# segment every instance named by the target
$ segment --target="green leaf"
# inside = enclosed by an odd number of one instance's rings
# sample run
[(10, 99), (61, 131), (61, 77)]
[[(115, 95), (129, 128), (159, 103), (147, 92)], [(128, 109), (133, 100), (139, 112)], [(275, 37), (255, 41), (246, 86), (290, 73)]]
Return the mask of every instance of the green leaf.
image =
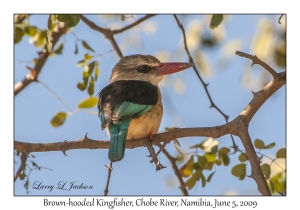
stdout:
[(87, 88), (87, 84), (83, 83), (78, 83), (77, 86), (77, 88), (81, 90), (82, 91), (83, 91)]
[(198, 163), (199, 162), (193, 164), (193, 168), (194, 170), (201, 169)]
[(269, 187), (272, 193), (276, 192), (275, 191), (274, 185), (272, 180), (269, 180), (269, 183), (270, 187)]
[(191, 176), (185, 183), (189, 190), (193, 188), (195, 186), (196, 182), (197, 181), (195, 176)]
[(275, 145), (274, 141), (273, 143), (271, 143), (268, 145), (262, 148), (265, 149), (270, 149), (274, 147)]
[(88, 71), (89, 75), (91, 75), (94, 69), (95, 65), (95, 61), (93, 62), (91, 62), (88, 66)]
[(215, 173), (217, 171), (212, 172), (209, 176), (208, 175), (207, 182), (211, 182), (210, 181)]
[(271, 169), (269, 164), (266, 163), (262, 165), (261, 164), (261, 168), (263, 173), (267, 179), (269, 178), (271, 173)]
[(214, 163), (212, 162), (207, 162), (207, 163), (204, 168), (204, 169), (208, 170), (212, 170)]
[(219, 166), (223, 163), (223, 155), (219, 155), (219, 159), (216, 159), (215, 163)]
[(75, 45), (75, 49), (74, 54), (78, 54), (78, 46), (76, 41)]
[(48, 23), (47, 24), (48, 30), (51, 30), (52, 26), (52, 22), (51, 15), (49, 15), (48, 19)]
[(246, 172), (246, 164), (242, 163), (237, 165), (236, 165), (232, 168), (231, 172), (234, 176), (238, 177), (239, 180), (243, 180), (245, 178)]
[(38, 29), (34, 26), (28, 26), (24, 28), (24, 30), (25, 34), (31, 37), (36, 35), (38, 33)]
[(278, 150), (276, 154), (276, 157), (279, 158), (286, 158), (286, 148), (282, 148)]
[(78, 24), (80, 20), (78, 16), (77, 18), (77, 15), (57, 15), (57, 20), (61, 22), (65, 22), (67, 27), (74, 27)]
[(88, 62), (93, 58), (93, 56), (87, 53), (84, 55), (84, 59), (87, 63)]
[(94, 93), (94, 79), (91, 75), (91, 77), (88, 89), (88, 93), (91, 97)]
[(95, 81), (97, 81), (98, 76), (100, 72), (99, 66), (99, 62), (96, 62), (95, 75)]
[(78, 104), (78, 108), (91, 108), (97, 105), (98, 101), (98, 98), (94, 97), (90, 97), (82, 101)]
[(51, 123), (51, 124), (53, 127), (57, 127), (61, 126), (64, 122), (67, 116), (67, 113), (63, 112), (60, 112), (56, 113), (56, 115), (52, 118)]
[(70, 15), (66, 15), (60, 14), (62, 15), (57, 15), (57, 20), (61, 22), (71, 22)]
[(64, 43), (60, 43), (55, 49), (53, 53), (56, 54), (62, 54), (63, 46), (64, 48)]
[(230, 148), (226, 147), (223, 147), (219, 149), (218, 153), (221, 154), (228, 154), (230, 152)]
[(265, 144), (262, 140), (258, 139), (255, 139), (254, 144), (254, 145), (257, 149), (261, 149), (264, 148)]
[(210, 29), (214, 29), (215, 28), (221, 23), (223, 19), (223, 15), (221, 14), (214, 14), (212, 17), (210, 24)]
[(223, 156), (223, 162), (224, 166), (228, 166), (230, 162), (230, 159), (228, 155), (224, 155), (226, 156)]
[(241, 153), (238, 158), (240, 162), (244, 162), (248, 160), (248, 158), (246, 154), (247, 153)]
[(193, 170), (194, 158), (193, 154), (188, 161), (179, 169), (179, 171), (182, 177), (188, 177), (192, 174)]
[(208, 161), (206, 157), (204, 156), (198, 156), (198, 163), (199, 167), (203, 169), (207, 163)]
[(201, 175), (202, 187), (205, 187), (206, 183), (206, 179), (201, 170)]
[(96, 52), (84, 41), (82, 41), (82, 43), (83, 47), (87, 49), (88, 50), (89, 50), (93, 52)]
[(24, 180), (26, 176), (26, 174), (25, 173), (21, 173), (19, 176), (20, 180)]
[(76, 65), (78, 67), (84, 67), (86, 63), (86, 62), (83, 58), (83, 60), (78, 61)]
[(20, 42), (21, 41), (24, 34), (23, 30), (21, 28), (17, 27), (15, 27), (14, 34), (14, 42), (15, 44)]
[(205, 156), (207, 158), (208, 162), (214, 162), (216, 159), (217, 154), (216, 153), (210, 154), (211, 153), (206, 153)]

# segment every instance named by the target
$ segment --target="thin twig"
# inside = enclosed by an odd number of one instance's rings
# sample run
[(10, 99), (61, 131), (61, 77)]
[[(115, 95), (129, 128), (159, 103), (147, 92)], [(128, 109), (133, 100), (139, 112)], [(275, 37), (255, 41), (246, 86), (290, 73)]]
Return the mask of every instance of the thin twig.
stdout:
[[(164, 150), (165, 146), (169, 143), (165, 142), (164, 143), (162, 146), (159, 142), (157, 145), (158, 147), (159, 145), (159, 151), (155, 154), (156, 158), (160, 153), (162, 150), (163, 148)], [(152, 163), (154, 162), (154, 159), (153, 159), (149, 162)]]
[(281, 23), (281, 18), (282, 18), (284, 14), (283, 14), (279, 17), (278, 22), (280, 25)]
[(260, 152), (257, 152), (257, 153), (262, 155), (267, 158), (271, 160), (271, 162), (270, 166), (274, 163), (284, 172), (286, 172), (285, 169), (282, 168), (276, 161), (276, 160)]
[[(226, 122), (228, 122), (229, 116), (228, 116), (217, 107), (213, 101), (207, 87), (208, 85), (208, 83), (205, 83), (199, 73), (195, 65), (193, 67), (194, 71), (196, 74), (198, 78), (202, 84), (209, 99), (210, 103), (211, 103), (210, 108), (214, 108), (225, 118)], [(180, 29), (182, 30), (182, 32), (184, 39), (184, 47), (188, 56), (189, 61), (190, 63), (194, 63), (193, 59), (188, 49), (187, 44), (185, 32), (185, 30), (182, 24), (179, 20), (175, 14), (174, 15), (174, 16)]]
[(60, 97), (49, 87), (44, 83), (40, 81), (37, 81), (41, 84), (51, 93), (66, 107), (70, 112), (74, 112), (73, 111)]
[(249, 54), (238, 51), (236, 51), (236, 54), (242, 57), (248, 58), (248, 59), (252, 60), (252, 67), (255, 64), (257, 64), (263, 67), (264, 68), (276, 79), (278, 78), (278, 75), (274, 69), (269, 66), (269, 65), (262, 61), (255, 55), (254, 56)]
[(111, 171), (113, 170), (112, 165), (112, 160), (108, 166), (106, 166), (108, 169), (108, 174), (106, 187), (104, 191), (104, 196), (107, 196), (108, 195), (109, 181), (110, 183)]
[(19, 168), (14, 177), (14, 182), (15, 182), (21, 173), (25, 168), (27, 159), (27, 154), (24, 152), (22, 152), (21, 157), (21, 163)]
[(101, 26), (98, 26), (93, 22), (88, 19), (82, 15), (77, 15), (78, 17), (92, 29), (97, 31), (103, 34), (111, 43), (119, 58), (122, 58), (123, 56), (123, 55), (119, 47), (114, 38), (114, 34), (122, 33), (123, 32), (135, 26), (153, 16), (155, 15), (153, 14), (151, 15), (147, 15), (131, 24), (120, 29), (113, 30), (100, 27)]
[(184, 196), (188, 196), (189, 195), (187, 190), (185, 186), (185, 184), (180, 173), (176, 163), (176, 159), (169, 154), (164, 148), (162, 151), (169, 160), (176, 176), (178, 179), (182, 193)]
[(161, 165), (160, 161), (158, 160), (156, 155), (155, 152), (155, 151), (151, 143), (149, 138), (147, 138), (145, 142), (144, 142), (146, 147), (147, 147), (151, 157), (152, 157), (152, 159), (156, 166), (156, 171), (160, 170), (164, 168), (166, 168), (166, 167)]
[(137, 20), (133, 23), (126, 26), (120, 29), (112, 30), (112, 33), (115, 34), (121, 33), (133, 27), (138, 25), (140, 23), (156, 15), (154, 14), (149, 14)]

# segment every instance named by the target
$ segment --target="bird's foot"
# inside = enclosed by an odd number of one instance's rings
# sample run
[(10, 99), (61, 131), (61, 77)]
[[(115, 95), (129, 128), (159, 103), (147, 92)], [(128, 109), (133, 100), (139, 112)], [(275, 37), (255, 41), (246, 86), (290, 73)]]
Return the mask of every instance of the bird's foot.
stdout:
[(153, 131), (151, 129), (150, 132), (148, 134), (150, 140), (154, 139), (153, 138)]
[(166, 168), (166, 166), (162, 166), (162, 165), (159, 160), (156, 165), (156, 171), (160, 170), (164, 168)]

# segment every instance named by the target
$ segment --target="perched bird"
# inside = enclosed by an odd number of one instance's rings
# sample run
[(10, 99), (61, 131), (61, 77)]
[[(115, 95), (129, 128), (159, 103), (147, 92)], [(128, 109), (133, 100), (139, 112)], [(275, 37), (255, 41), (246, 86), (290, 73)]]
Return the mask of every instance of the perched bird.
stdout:
[(98, 104), (98, 113), (102, 129), (107, 128), (110, 138), (110, 142), (108, 154), (109, 159), (114, 162), (119, 161), (124, 157), (126, 140), (135, 139), (148, 136), (152, 138), (153, 134), (157, 133), (160, 125), (163, 113), (163, 106), (161, 100), (161, 95), (158, 83), (162, 80), (164, 75), (175, 73), (193, 66), (193, 63), (161, 63), (155, 56), (137, 54), (124, 57), (117, 63), (113, 69), (110, 79), (109, 85), (102, 89), (98, 95), (99, 99)]

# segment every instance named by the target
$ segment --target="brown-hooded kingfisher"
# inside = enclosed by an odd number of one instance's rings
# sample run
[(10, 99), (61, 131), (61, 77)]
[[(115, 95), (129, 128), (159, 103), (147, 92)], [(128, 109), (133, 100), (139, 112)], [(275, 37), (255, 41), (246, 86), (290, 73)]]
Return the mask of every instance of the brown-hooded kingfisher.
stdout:
[(164, 75), (175, 73), (193, 66), (193, 63), (161, 63), (156, 57), (149, 55), (145, 55), (137, 54), (124, 57), (117, 63), (113, 69), (110, 79), (109, 85), (102, 89), (98, 95), (99, 99), (98, 104), (98, 113), (102, 129), (107, 128), (110, 138), (110, 142), (108, 154), (109, 159), (114, 162), (119, 161), (124, 157), (126, 140), (135, 139), (148, 136), (152, 138), (153, 134), (157, 133), (160, 126), (163, 113), (163, 106), (161, 100), (161, 93), (158, 84), (163, 78)]

